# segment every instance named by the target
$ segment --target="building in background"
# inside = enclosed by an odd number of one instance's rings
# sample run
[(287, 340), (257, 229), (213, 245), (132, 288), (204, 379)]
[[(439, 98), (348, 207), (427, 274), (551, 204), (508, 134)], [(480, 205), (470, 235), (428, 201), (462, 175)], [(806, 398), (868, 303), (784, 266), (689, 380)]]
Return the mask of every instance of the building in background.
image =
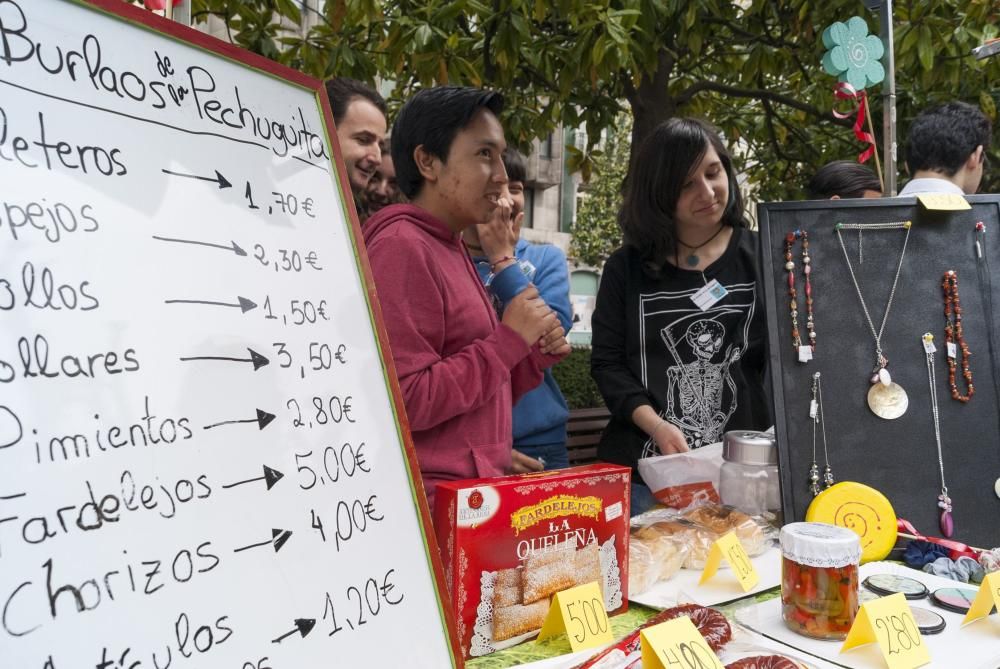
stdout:
[[(551, 243), (561, 248), (568, 256), (572, 225), (575, 219), (581, 181), (579, 175), (570, 174), (566, 167), (565, 146), (583, 140), (582, 134), (560, 127), (543, 140), (536, 140), (527, 161), (526, 214), (521, 236), (534, 243)], [(592, 342), (590, 321), (596, 298), (599, 275), (595, 268), (577, 267), (570, 259), (570, 300), (573, 307), (573, 326), (568, 336), (570, 344), (588, 346)]]

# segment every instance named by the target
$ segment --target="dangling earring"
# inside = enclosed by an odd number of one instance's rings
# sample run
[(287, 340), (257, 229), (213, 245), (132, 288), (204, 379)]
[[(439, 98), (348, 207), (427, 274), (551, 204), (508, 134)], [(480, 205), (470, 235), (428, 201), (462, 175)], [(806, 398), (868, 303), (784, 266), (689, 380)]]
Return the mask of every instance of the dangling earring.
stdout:
[(825, 420), (823, 414), (820, 378), (820, 373), (816, 372), (813, 376), (812, 391), (812, 396), (810, 404), (809, 415), (813, 423), (813, 460), (809, 472), (809, 489), (812, 495), (816, 497), (820, 492), (820, 478), (816, 452), (816, 424), (820, 423), (823, 444), (825, 463), (822, 479), (824, 489), (832, 487), (835, 481), (829, 461), (825, 431)]

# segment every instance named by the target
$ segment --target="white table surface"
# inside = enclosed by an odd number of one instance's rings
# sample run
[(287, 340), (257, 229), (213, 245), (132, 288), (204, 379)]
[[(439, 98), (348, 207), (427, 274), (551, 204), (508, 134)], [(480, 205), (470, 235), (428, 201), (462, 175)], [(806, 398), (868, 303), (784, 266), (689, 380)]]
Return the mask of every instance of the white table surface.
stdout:
[[(947, 669), (998, 669), (1000, 665), (1000, 619), (995, 615), (961, 627), (964, 615), (933, 606), (928, 598), (907, 601), (912, 607), (922, 607), (938, 613), (945, 619), (947, 626), (942, 633), (922, 636), (931, 656), (931, 663), (925, 667)], [(839, 653), (843, 642), (817, 640), (797, 634), (785, 626), (781, 618), (781, 600), (775, 599), (746, 606), (737, 610), (735, 616), (737, 622), (780, 643), (802, 650), (828, 662), (814, 660), (817, 667), (847, 667), (853, 669), (883, 669), (885, 665), (877, 646), (872, 644)], [(890, 573), (913, 578), (925, 584), (931, 592), (944, 587), (962, 587), (975, 590), (979, 586), (961, 583), (915, 570), (896, 563), (877, 562), (863, 565), (860, 570), (860, 580), (877, 573)]]

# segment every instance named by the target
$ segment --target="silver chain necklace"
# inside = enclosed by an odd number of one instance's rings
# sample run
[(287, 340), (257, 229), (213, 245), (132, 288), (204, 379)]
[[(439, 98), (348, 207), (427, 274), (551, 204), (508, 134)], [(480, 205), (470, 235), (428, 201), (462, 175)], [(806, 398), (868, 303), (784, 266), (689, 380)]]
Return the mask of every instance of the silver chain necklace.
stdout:
[(940, 430), (938, 402), (936, 392), (937, 385), (934, 364), (934, 354), (936, 349), (933, 343), (934, 336), (928, 332), (921, 337), (925, 349), (934, 429), (941, 484), (941, 492), (938, 497), (938, 506), (941, 510), (940, 521), (940, 528), (944, 537), (950, 538), (954, 531), (954, 523), (952, 515), (952, 501), (949, 495), (945, 480), (943, 461), (943, 453)]
[[(908, 405), (908, 398), (904, 389), (893, 381), (887, 369), (888, 359), (884, 356), (882, 348), (882, 337), (890, 312), (904, 260), (909, 237), (912, 226), (910, 221), (863, 224), (837, 223), (835, 229), (847, 266), (867, 323), (875, 343), (875, 365), (873, 369), (871, 381), (872, 385), (868, 393), (868, 405), (875, 414), (884, 419), (897, 419), (904, 414)], [(842, 233), (844, 229), (859, 230), (859, 256), (861, 252), (861, 234), (866, 230), (881, 230), (906, 229), (906, 234), (885, 310), (879, 329), (876, 331), (843, 239)]]
[(817, 462), (816, 441), (817, 434), (816, 425), (820, 423), (825, 464), (822, 480), (824, 489), (830, 488), (834, 483), (834, 478), (829, 461), (825, 428), (825, 418), (823, 413), (822, 394), (820, 381), (821, 373), (816, 371), (813, 376), (812, 391), (812, 398), (810, 404), (810, 418), (813, 424), (812, 429), (812, 452), (813, 460), (809, 473), (809, 490), (814, 497), (821, 493), (819, 468)]

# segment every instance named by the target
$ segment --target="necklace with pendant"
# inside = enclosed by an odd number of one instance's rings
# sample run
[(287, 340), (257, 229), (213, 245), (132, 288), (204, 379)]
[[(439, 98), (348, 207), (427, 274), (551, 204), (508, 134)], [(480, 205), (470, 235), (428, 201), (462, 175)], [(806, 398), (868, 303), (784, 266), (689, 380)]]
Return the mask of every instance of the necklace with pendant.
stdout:
[[(725, 223), (720, 223), (719, 228), (707, 239), (697, 246), (692, 246), (682, 242), (678, 237), (677, 241), (678, 245), (688, 248), (690, 252), (685, 259), (686, 264), (691, 267), (697, 267), (701, 260), (696, 251), (702, 248), (712, 241), (721, 233), (725, 226)], [(675, 255), (675, 265), (677, 259)]]
[(938, 404), (936, 392), (936, 375), (934, 367), (934, 355), (936, 348), (933, 343), (934, 336), (930, 333), (926, 333), (921, 337), (925, 350), (932, 412), (941, 484), (941, 492), (938, 497), (937, 505), (941, 511), (939, 526), (944, 537), (949, 538), (954, 534), (954, 522), (952, 514), (952, 501), (949, 495), (945, 480), (943, 461), (943, 453), (940, 430)]
[[(888, 360), (883, 353), (882, 338), (889, 315), (904, 260), (911, 227), (911, 221), (885, 223), (859, 224), (836, 223), (835, 229), (858, 297), (867, 323), (875, 343), (875, 365), (872, 372), (871, 385), (867, 397), (868, 406), (876, 415), (884, 419), (895, 419), (901, 417), (907, 410), (908, 398), (904, 389), (892, 380), (887, 368)], [(863, 231), (900, 229), (906, 229), (903, 246), (880, 327), (876, 330), (868, 309), (843, 239), (842, 231), (846, 230), (859, 230), (859, 257), (860, 255), (860, 236)]]

